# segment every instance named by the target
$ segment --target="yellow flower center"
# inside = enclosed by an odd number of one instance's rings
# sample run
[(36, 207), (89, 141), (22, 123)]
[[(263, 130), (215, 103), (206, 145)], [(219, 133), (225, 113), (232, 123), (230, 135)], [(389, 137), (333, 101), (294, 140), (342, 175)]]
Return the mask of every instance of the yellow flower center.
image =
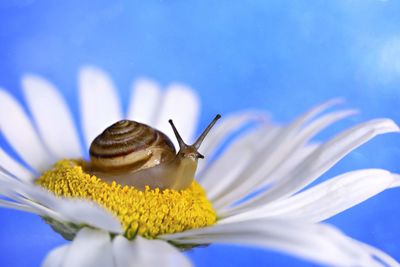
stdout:
[(163, 190), (146, 188), (145, 191), (140, 191), (132, 187), (122, 186), (114, 182), (111, 184), (106, 183), (95, 176), (88, 174), (83, 171), (79, 161), (69, 160), (61, 160), (55, 164), (53, 168), (43, 174), (36, 182), (36, 183), (52, 192), (58, 196), (78, 198), (82, 198), (94, 201), (107, 209), (119, 219), (124, 229), (124, 235), (128, 238), (134, 238), (136, 234), (140, 235), (147, 238), (154, 238), (162, 234), (179, 232), (190, 229), (199, 228), (211, 225), (216, 222), (216, 213), (207, 198), (203, 189), (197, 182), (193, 182), (189, 188), (179, 191), (167, 189)]

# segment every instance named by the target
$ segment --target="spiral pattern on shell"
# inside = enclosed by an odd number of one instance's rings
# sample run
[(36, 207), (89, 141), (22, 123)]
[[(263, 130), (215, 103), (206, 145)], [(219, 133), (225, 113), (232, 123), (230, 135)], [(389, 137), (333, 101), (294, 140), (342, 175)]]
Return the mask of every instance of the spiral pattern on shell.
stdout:
[(175, 155), (175, 149), (173, 144), (167, 136), (161, 132), (147, 125), (129, 120), (121, 120), (108, 127), (100, 135), (95, 138), (90, 147), (89, 151), (92, 163), (96, 168), (109, 171), (125, 169), (130, 168), (138, 170), (145, 168), (151, 167), (167, 160), (171, 160)]

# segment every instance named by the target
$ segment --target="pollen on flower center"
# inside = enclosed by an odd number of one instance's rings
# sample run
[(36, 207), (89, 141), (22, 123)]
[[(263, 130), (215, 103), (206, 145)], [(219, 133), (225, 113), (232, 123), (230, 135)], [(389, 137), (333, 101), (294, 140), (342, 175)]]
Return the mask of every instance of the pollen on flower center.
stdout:
[(184, 190), (179, 191), (167, 189), (162, 191), (158, 189), (153, 189), (147, 188), (143, 191), (139, 191), (133, 187), (122, 186), (114, 182), (109, 184), (96, 177), (84, 172), (79, 161), (69, 160), (61, 160), (55, 164), (53, 168), (43, 174), (36, 182), (36, 183), (52, 192), (58, 196), (80, 198), (91, 200), (103, 206), (119, 218), (127, 238), (132, 238), (137, 234), (147, 238), (153, 238), (162, 234), (179, 232), (190, 229), (199, 228), (211, 225), (216, 222), (216, 214), (211, 204), (206, 197), (205, 193), (201, 186), (194, 181), (191, 186)]

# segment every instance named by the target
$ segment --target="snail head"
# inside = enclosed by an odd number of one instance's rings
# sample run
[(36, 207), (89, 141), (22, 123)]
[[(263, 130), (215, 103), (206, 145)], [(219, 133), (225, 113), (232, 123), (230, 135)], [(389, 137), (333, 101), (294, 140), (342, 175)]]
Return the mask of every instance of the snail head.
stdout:
[(173, 130), (179, 144), (180, 149), (178, 153), (178, 156), (189, 158), (196, 160), (200, 158), (203, 159), (204, 157), (201, 153), (197, 152), (202, 143), (204, 139), (215, 124), (221, 117), (222, 116), (218, 113), (215, 117), (202, 133), (192, 145), (187, 145), (183, 140), (176, 128), (172, 120), (170, 118), (169, 122)]

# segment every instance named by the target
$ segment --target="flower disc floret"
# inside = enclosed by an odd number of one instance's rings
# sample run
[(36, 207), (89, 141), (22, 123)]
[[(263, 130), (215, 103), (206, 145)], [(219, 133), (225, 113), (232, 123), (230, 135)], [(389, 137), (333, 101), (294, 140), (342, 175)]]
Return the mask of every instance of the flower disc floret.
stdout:
[(56, 195), (62, 197), (81, 198), (93, 201), (104, 207), (117, 217), (120, 221), (124, 230), (124, 235), (130, 239), (134, 238), (137, 234), (150, 239), (155, 238), (159, 235), (163, 234), (181, 232), (186, 230), (204, 227), (212, 225), (216, 222), (216, 213), (207, 198), (204, 190), (197, 182), (193, 182), (191, 186), (184, 190), (179, 191), (167, 189), (166, 190), (152, 189), (148, 187), (143, 191), (138, 190), (133, 187), (122, 186), (114, 182), (108, 184), (97, 177), (84, 172), (82, 165), (83, 161), (67, 160), (61, 160), (55, 164), (53, 168), (44, 173), (35, 183), (47, 189)]

